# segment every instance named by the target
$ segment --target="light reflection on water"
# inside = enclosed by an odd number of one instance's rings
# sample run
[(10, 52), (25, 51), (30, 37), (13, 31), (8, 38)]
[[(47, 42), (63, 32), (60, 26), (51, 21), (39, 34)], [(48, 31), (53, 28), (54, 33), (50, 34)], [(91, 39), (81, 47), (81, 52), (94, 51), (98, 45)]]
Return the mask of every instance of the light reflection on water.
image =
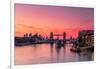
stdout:
[(35, 64), (50, 63), (56, 63), (65, 62), (69, 62), (84, 61), (89, 61), (93, 60), (93, 53), (89, 52), (75, 53), (70, 51), (70, 49), (72, 45), (73, 44), (68, 44), (64, 47), (58, 48), (55, 47), (55, 45), (51, 46), (50, 44), (39, 44), (35, 45), (31, 45), (19, 47), (15, 47), (15, 65), (31, 64)]

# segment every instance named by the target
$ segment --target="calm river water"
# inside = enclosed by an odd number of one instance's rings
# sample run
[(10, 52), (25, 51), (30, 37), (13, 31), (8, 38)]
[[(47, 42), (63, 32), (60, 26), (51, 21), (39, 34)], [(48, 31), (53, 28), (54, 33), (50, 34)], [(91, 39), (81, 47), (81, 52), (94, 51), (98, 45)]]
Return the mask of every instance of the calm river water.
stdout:
[(71, 52), (70, 49), (72, 46), (72, 44), (66, 44), (66, 46), (65, 47), (57, 48), (56, 49), (55, 45), (51, 46), (50, 44), (37, 44), (35, 45), (31, 45), (19, 47), (15, 47), (15, 65), (19, 65), (32, 64), (36, 64), (51, 63), (55, 63), (70, 62), (74, 62), (85, 61), (89, 61), (93, 60), (93, 53), (89, 52), (85, 52), (77, 53)]

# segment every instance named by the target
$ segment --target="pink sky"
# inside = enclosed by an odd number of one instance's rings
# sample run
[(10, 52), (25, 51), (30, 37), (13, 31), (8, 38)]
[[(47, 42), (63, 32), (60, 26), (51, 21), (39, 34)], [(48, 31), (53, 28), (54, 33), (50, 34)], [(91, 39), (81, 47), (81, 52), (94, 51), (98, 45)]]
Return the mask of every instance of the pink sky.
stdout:
[(67, 37), (74, 36), (72, 37), (76, 37), (79, 35), (77, 35), (80, 30), (93, 30), (94, 28), (93, 29), (94, 17), (94, 10), (93, 8), (89, 8), (75, 7), (53, 6), (42, 5), (38, 5), (22, 4), (15, 4), (15, 11), (14, 9), (15, 13), (15, 36), (24, 36), (22, 35), (26, 33), (30, 33), (30, 32), (34, 34), (34, 33), (38, 32), (38, 33), (43, 35), (46, 36), (44, 35), (49, 35), (50, 33), (51, 32), (63, 34), (61, 33), (65, 32), (67, 33)]

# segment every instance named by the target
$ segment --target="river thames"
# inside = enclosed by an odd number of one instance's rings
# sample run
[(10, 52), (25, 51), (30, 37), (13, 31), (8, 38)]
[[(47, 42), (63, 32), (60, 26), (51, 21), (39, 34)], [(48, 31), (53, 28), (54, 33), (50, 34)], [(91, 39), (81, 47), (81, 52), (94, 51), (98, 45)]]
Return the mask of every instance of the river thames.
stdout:
[(15, 57), (14, 61), (15, 65), (22, 65), (35, 64), (39, 64), (54, 63), (58, 63), (69, 62), (73, 62), (88, 61), (93, 61), (94, 59), (94, 53), (85, 51), (80, 53), (71, 52), (70, 49), (72, 46), (72, 44), (66, 44), (65, 47), (58, 48), (57, 49), (55, 45), (51, 46), (50, 44), (36, 44), (34, 45), (20, 46), (21, 47), (17, 46), (17, 48), (15, 45)]

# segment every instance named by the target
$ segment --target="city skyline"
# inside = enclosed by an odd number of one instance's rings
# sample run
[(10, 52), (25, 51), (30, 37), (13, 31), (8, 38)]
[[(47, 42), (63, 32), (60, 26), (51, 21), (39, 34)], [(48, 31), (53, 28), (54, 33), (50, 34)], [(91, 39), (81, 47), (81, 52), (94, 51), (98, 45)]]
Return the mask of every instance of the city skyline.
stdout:
[(23, 34), (27, 33), (31, 33), (33, 34), (38, 33), (44, 36), (48, 36), (50, 33), (51, 32), (57, 33), (58, 34), (62, 34), (60, 33), (65, 32), (67, 33), (67, 37), (76, 37), (78, 36), (78, 32), (82, 30), (93, 30), (94, 28), (93, 23), (94, 25), (94, 9), (92, 8), (88, 8), (76, 7), (72, 7), (56, 6), (38, 5), (22, 4), (15, 4), (15, 36), (23, 36)]

